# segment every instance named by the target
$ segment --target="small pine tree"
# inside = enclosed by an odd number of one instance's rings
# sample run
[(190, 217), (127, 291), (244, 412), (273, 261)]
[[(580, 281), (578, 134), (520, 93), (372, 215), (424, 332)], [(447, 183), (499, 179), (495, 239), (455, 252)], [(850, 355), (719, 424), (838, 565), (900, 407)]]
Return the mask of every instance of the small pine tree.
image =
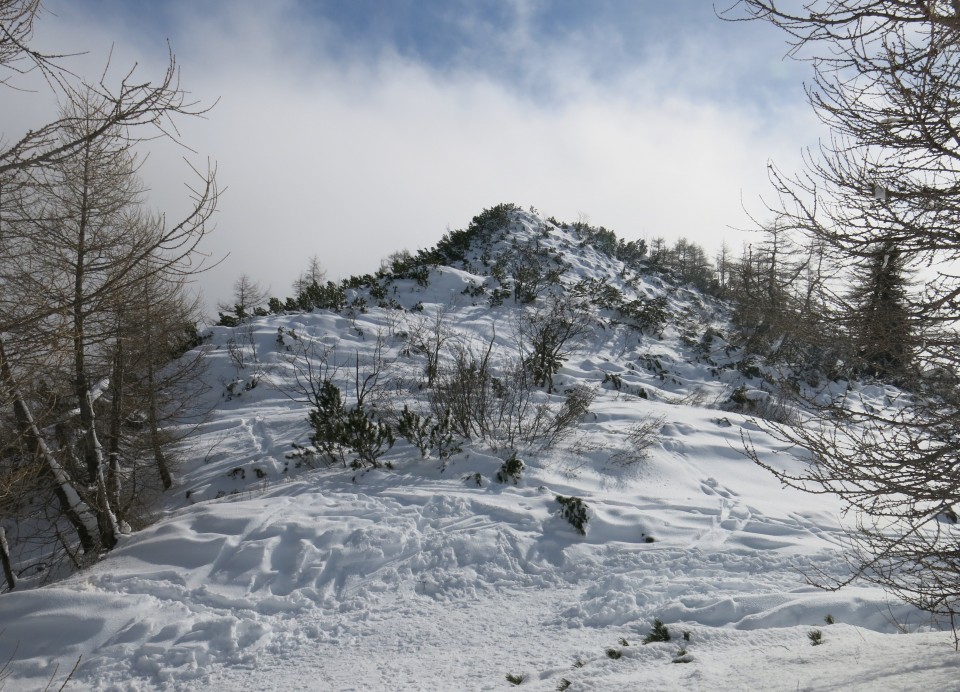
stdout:
[(517, 457), (515, 452), (509, 458), (502, 463), (500, 468), (497, 473), (496, 478), (498, 482), (503, 483), (513, 482), (515, 484), (519, 482), (524, 466), (524, 462)]
[(565, 519), (582, 535), (586, 535), (585, 526), (589, 519), (587, 511), (587, 506), (581, 498), (572, 496), (568, 497), (556, 494), (555, 499), (560, 505), (560, 514)]
[(850, 320), (850, 330), (854, 337), (855, 346), (865, 372), (878, 377), (888, 377), (900, 374), (910, 365), (916, 340), (913, 323), (908, 305), (910, 284), (904, 255), (894, 245), (893, 240), (884, 240), (878, 244), (861, 269), (851, 296), (854, 307)]
[(658, 618), (655, 617), (651, 631), (644, 637), (643, 642), (645, 644), (656, 642), (663, 642), (670, 641), (672, 637), (667, 626)]
[(314, 430), (311, 441), (317, 451), (332, 461), (339, 460), (345, 464), (348, 453), (355, 453), (358, 458), (358, 464), (367, 463), (374, 467), (379, 467), (379, 458), (392, 447), (395, 441), (391, 427), (387, 423), (371, 418), (359, 403), (349, 410), (345, 407), (340, 389), (329, 380), (325, 380), (316, 397), (315, 408), (309, 412), (308, 419)]

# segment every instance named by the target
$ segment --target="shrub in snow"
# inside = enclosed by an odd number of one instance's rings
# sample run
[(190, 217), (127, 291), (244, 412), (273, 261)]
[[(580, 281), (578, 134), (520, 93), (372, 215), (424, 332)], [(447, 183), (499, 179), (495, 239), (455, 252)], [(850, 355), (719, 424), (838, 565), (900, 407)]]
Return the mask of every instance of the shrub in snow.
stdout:
[(795, 413), (787, 404), (781, 391), (776, 397), (763, 390), (740, 386), (733, 391), (725, 408), (749, 413), (769, 421), (788, 424), (795, 419)]
[(822, 631), (818, 629), (814, 629), (809, 631), (807, 635), (813, 646), (817, 646), (824, 643)]
[(609, 382), (613, 388), (617, 391), (621, 391), (623, 385), (622, 378), (618, 374), (614, 373), (604, 373), (604, 376), (601, 385), (605, 385)]
[(679, 647), (675, 655), (672, 660), (673, 663), (688, 663), (694, 660), (692, 655), (688, 653), (686, 649), (682, 647)]
[(346, 299), (344, 287), (336, 285), (331, 280), (322, 285), (317, 282), (312, 282), (304, 287), (295, 299), (296, 304), (299, 309), (307, 311), (314, 309), (325, 309), (340, 313), (346, 306)]
[(830, 625), (835, 624), (835, 620), (834, 616), (831, 615), (833, 614), (827, 614), (824, 619), (824, 622), (828, 625)]
[(656, 642), (665, 642), (671, 640), (671, 635), (668, 628), (659, 618), (655, 618), (653, 624), (651, 631), (644, 637), (643, 642), (645, 644)]
[(340, 389), (329, 380), (325, 380), (318, 391), (315, 402), (315, 408), (309, 412), (308, 419), (315, 431), (310, 440), (317, 452), (333, 461), (338, 459), (345, 462), (346, 440), (345, 424), (346, 413)]
[(219, 319), (217, 325), (220, 326), (231, 327), (235, 327), (242, 321), (238, 317), (220, 312), (218, 313)]
[(490, 295), (490, 307), (497, 307), (503, 304), (503, 301), (511, 295), (512, 291), (508, 285), (498, 287), (493, 290)]
[(419, 449), (422, 459), (427, 456), (429, 449), (429, 427), (431, 420), (430, 415), (425, 418), (418, 413), (410, 410), (408, 406), (405, 405), (399, 416), (397, 427), (397, 433), (413, 445)]
[(620, 308), (624, 302), (624, 297), (622, 291), (614, 286), (610, 285), (606, 276), (599, 279), (588, 277), (580, 280), (568, 290), (572, 296), (586, 299), (593, 305), (602, 309), (615, 310)]
[(605, 653), (606, 653), (607, 657), (613, 660), (619, 660), (623, 654), (621, 650), (613, 648), (608, 648)]
[(631, 426), (627, 433), (627, 443), (625, 448), (611, 455), (610, 461), (618, 465), (627, 466), (645, 460), (649, 455), (649, 449), (660, 442), (661, 437), (660, 432), (665, 421), (664, 417), (647, 416), (645, 419)]
[(623, 304), (618, 310), (622, 318), (632, 327), (642, 332), (661, 335), (669, 317), (669, 313), (667, 309), (667, 300), (664, 295), (650, 300), (638, 299)]
[(535, 445), (542, 450), (554, 445), (577, 426), (596, 395), (590, 387), (579, 386), (569, 390), (562, 405), (536, 389), (530, 372), (518, 358), (497, 362), (493, 337), (481, 349), (459, 344), (454, 348), (451, 359), (439, 369), (434, 385), (429, 391), (431, 409), (437, 417), (448, 415), (452, 431), (462, 438), (487, 440), (492, 446), (515, 449), (523, 445)]
[(503, 483), (513, 482), (515, 484), (519, 481), (524, 467), (524, 462), (518, 458), (514, 452), (507, 460), (503, 461), (500, 468), (497, 473), (496, 477), (498, 482)]
[(391, 428), (387, 423), (371, 418), (363, 408), (358, 405), (350, 409), (347, 415), (346, 436), (345, 441), (347, 446), (355, 452), (361, 465), (367, 463), (374, 467), (379, 467), (379, 458), (391, 448), (395, 441)]
[[(520, 304), (531, 304), (552, 285), (559, 285), (563, 266), (563, 261), (544, 252), (537, 242), (517, 247), (510, 257), (510, 275), (513, 281), (514, 302)], [(550, 259), (556, 264), (551, 267)]]
[(571, 681), (565, 678), (561, 678), (556, 688), (557, 692), (564, 692), (570, 688), (572, 684)]
[(568, 497), (556, 494), (555, 499), (560, 505), (560, 514), (565, 519), (582, 535), (586, 535), (585, 526), (588, 521), (588, 508), (581, 498), (572, 496)]
[(514, 685), (519, 685), (523, 683), (525, 679), (525, 675), (506, 674), (506, 680)]
[(329, 380), (325, 380), (317, 392), (314, 409), (309, 412), (308, 418), (314, 430), (311, 441), (317, 451), (332, 461), (338, 460), (346, 464), (346, 458), (352, 451), (358, 458), (354, 463), (361, 465), (366, 463), (379, 468), (379, 458), (393, 446), (395, 440), (389, 425), (370, 416), (361, 404), (357, 404), (349, 410), (345, 407), (340, 389)]
[(422, 458), (426, 458), (429, 453), (435, 453), (437, 457), (443, 460), (461, 451), (461, 446), (450, 425), (450, 413), (446, 412), (435, 423), (432, 416), (423, 417), (418, 413), (410, 410), (405, 404), (397, 423), (397, 434), (418, 448)]
[(590, 315), (583, 304), (569, 299), (552, 298), (544, 308), (525, 313), (519, 322), (518, 327), (524, 352), (523, 363), (530, 373), (536, 386), (547, 387), (548, 392), (553, 392), (553, 377), (564, 363), (584, 339), (592, 333)]

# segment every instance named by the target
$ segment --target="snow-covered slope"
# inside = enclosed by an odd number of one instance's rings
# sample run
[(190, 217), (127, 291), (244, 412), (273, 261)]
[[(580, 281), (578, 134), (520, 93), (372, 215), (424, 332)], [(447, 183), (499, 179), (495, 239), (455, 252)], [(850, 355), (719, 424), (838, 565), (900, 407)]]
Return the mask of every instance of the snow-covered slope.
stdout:
[[(79, 658), (68, 689), (431, 690), (511, 689), (508, 675), (530, 690), (957, 689), (960, 665), (951, 637), (923, 615), (863, 586), (829, 594), (805, 585), (804, 570), (844, 571), (842, 522), (833, 499), (785, 490), (741, 453), (744, 434), (765, 460), (801, 464), (746, 415), (721, 408), (735, 386), (762, 393), (762, 383), (728, 367), (723, 306), (580, 243), (574, 231), (516, 211), (506, 232), (472, 245), (466, 262), (432, 269), (427, 283), (397, 277), (375, 290), (384, 307), (361, 285), (346, 298), (367, 300), (367, 310), (319, 311), (256, 318), (236, 328), (214, 327), (207, 343), (210, 414), (186, 440), (179, 483), (157, 523), (131, 536), (97, 565), (58, 584), (0, 595), (0, 659), (9, 691), (59, 685)], [(311, 444), (301, 387), (307, 363), (349, 392), (356, 375), (382, 368), (378, 408), (384, 415), (406, 403), (427, 413), (423, 355), (411, 343), (442, 315), (445, 349), (493, 342), (493, 353), (504, 363), (518, 347), (518, 308), (509, 296), (496, 306), (489, 296), (500, 285), (487, 271), (501, 256), (535, 242), (540, 257), (554, 256), (562, 287), (613, 285), (629, 300), (665, 298), (670, 319), (662, 329), (633, 329), (612, 310), (593, 305), (588, 332), (554, 377), (555, 396), (541, 392), (538, 402), (559, 405), (565, 391), (581, 384), (597, 395), (573, 434), (547, 450), (537, 443), (510, 448), (495, 438), (466, 440), (450, 459), (426, 458), (400, 439), (376, 469), (330, 465), (293, 447)], [(560, 515), (557, 496), (580, 497), (589, 509), (584, 536)], [(498, 482), (497, 473), (514, 450), (525, 466), (518, 479)], [(657, 617), (668, 626), (672, 640), (641, 644)], [(823, 645), (812, 647), (809, 632), (821, 630)]]

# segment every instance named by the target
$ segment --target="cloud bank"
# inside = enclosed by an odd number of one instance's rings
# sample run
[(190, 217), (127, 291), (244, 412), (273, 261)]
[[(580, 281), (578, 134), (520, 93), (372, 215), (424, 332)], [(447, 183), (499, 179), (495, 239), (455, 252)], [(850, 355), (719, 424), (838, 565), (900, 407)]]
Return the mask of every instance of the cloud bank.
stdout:
[(230, 256), (199, 280), (210, 304), (229, 297), (231, 281), (243, 271), (284, 297), (308, 256), (318, 254), (332, 278), (373, 271), (391, 251), (433, 245), (448, 228), (462, 228), (482, 209), (501, 202), (515, 202), (567, 221), (584, 214), (628, 239), (684, 236), (714, 250), (723, 237), (736, 248), (744, 238), (728, 228), (748, 224), (741, 203), (758, 210), (757, 196), (766, 191), (766, 163), (771, 157), (788, 170), (798, 165), (801, 146), (814, 144), (819, 131), (803, 100), (798, 67), (782, 64), (780, 38), (740, 24), (724, 24), (700, 7), (694, 15), (652, 9), (655, 3), (600, 2), (589, 22), (560, 13), (568, 3), (513, 2), (497, 14), (446, 12), (437, 28), (454, 36), (432, 42), (417, 38), (429, 17), (403, 14), (403, 5), (381, 17), (374, 2), (363, 2), (352, 18), (324, 11), (325, 3), (165, 3), (147, 16), (106, 2), (48, 3), (57, 16), (42, 18), (42, 40), (91, 53), (77, 60), (90, 70), (101, 69), (111, 43), (115, 68), (138, 62), (146, 76), (162, 69), (168, 36), (182, 68), (183, 85), (207, 103), (220, 99), (207, 120), (183, 123), (183, 138), (197, 153), (156, 146), (144, 168), (155, 205), (173, 214), (184, 204), (185, 154), (193, 161), (216, 160), (224, 193), (215, 231), (205, 248), (215, 257)]

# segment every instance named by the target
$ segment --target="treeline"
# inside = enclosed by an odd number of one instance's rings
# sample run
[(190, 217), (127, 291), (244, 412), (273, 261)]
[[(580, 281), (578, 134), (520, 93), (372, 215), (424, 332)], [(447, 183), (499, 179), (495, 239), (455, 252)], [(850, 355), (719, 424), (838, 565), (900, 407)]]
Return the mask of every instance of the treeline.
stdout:
[[(701, 245), (681, 237), (671, 245), (663, 237), (625, 241), (610, 230), (581, 221), (565, 223), (550, 217), (545, 222), (570, 233), (582, 245), (623, 263), (624, 269), (637, 274), (659, 274), (679, 285), (690, 285), (703, 293), (729, 302), (738, 332), (731, 341), (743, 349), (745, 359), (760, 357), (769, 362), (790, 366), (805, 377), (850, 377), (866, 375), (908, 382), (918, 341), (908, 311), (911, 275), (906, 258), (890, 240), (879, 240), (855, 262), (841, 262), (820, 244), (780, 221), (767, 224), (735, 254), (725, 242), (711, 258)], [(564, 260), (536, 242), (518, 243), (510, 233), (518, 207), (508, 202), (482, 211), (466, 229), (448, 231), (433, 248), (392, 253), (376, 273), (349, 277), (337, 283), (327, 280), (316, 256), (293, 283), (294, 295), (283, 299), (268, 297), (247, 275), (241, 276), (234, 286), (234, 302), (221, 305), (220, 324), (237, 325), (245, 316), (317, 309), (365, 311), (371, 304), (386, 308), (399, 307), (388, 291), (393, 281), (410, 280), (427, 287), (431, 270), (439, 266), (452, 266), (491, 278), (470, 290), (471, 298), (487, 298), (493, 306), (509, 300), (529, 305), (546, 286), (557, 284), (566, 268)]]
[(213, 171), (197, 172), (189, 213), (175, 222), (146, 208), (144, 186), (138, 175), (144, 141), (169, 136), (171, 119), (202, 113), (179, 86), (174, 58), (159, 81), (149, 82), (128, 72), (115, 87), (82, 81), (53, 58), (29, 47), (38, 2), (7, 0), (0, 7), (0, 86), (15, 89), (17, 74), (40, 71), (62, 106), (58, 115), (11, 142), (0, 143), (0, 498), (0, 554), (7, 588), (13, 589), (20, 575), (53, 575), (65, 560), (80, 567), (116, 545), (122, 533), (148, 519), (151, 499), (173, 484), (172, 438), (165, 425), (180, 414), (199, 382), (199, 360), (186, 360), (173, 367), (170, 361), (198, 344), (198, 307), (185, 282), (200, 264), (195, 252), (217, 203), (217, 191)]

